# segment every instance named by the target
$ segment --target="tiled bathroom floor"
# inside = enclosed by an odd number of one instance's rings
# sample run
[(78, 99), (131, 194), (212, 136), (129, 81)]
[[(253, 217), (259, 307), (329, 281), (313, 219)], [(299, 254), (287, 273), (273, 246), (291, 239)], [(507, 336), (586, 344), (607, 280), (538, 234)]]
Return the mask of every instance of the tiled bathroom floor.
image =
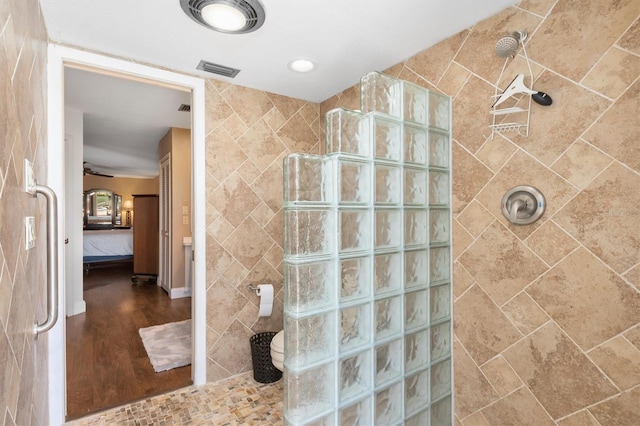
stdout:
[(67, 423), (71, 426), (110, 425), (144, 426), (149, 425), (278, 425), (283, 424), (282, 409), (282, 399), (283, 395), (282, 380), (272, 384), (261, 384), (254, 381), (252, 371), (220, 382), (199, 386), (192, 386), (109, 410)]

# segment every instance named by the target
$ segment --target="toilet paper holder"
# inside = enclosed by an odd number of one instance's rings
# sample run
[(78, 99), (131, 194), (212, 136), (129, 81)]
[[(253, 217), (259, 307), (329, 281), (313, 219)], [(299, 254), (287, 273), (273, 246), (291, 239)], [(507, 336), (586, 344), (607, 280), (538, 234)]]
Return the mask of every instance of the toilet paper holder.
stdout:
[(267, 285), (269, 283), (260, 283), (262, 284), (258, 285), (255, 286), (250, 284), (246, 287), (248, 291), (256, 292), (257, 295), (260, 296), (260, 291), (259, 293), (260, 287), (260, 285)]
[(259, 306), (258, 317), (264, 317), (271, 316), (273, 311), (274, 297), (274, 289), (272, 284), (261, 283), (256, 286), (252, 285), (251, 284), (247, 285), (247, 290), (252, 291), (258, 296), (260, 301)]

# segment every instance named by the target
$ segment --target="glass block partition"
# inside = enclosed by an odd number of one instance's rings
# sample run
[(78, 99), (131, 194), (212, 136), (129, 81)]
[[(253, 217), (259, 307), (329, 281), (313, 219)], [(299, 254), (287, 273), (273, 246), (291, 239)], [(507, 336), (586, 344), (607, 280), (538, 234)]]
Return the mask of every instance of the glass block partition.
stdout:
[(285, 236), (284, 280), (285, 290), (285, 340), (284, 411), (286, 425), (450, 425), (452, 421), (452, 355), (451, 214), (451, 98), (376, 72), (361, 78), (361, 112), (338, 109), (326, 113), (326, 156), (292, 154), (284, 160)]

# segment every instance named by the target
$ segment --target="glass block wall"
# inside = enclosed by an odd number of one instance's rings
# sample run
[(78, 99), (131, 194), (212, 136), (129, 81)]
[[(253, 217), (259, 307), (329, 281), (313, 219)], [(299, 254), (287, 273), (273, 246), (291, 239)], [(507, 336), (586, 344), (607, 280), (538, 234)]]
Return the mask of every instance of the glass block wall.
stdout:
[(284, 160), (285, 228), (285, 344), (284, 411), (286, 425), (450, 425), (452, 421), (452, 381), (451, 188), (450, 97), (376, 72), (361, 78), (361, 112), (338, 109), (326, 113), (326, 156), (292, 154)]

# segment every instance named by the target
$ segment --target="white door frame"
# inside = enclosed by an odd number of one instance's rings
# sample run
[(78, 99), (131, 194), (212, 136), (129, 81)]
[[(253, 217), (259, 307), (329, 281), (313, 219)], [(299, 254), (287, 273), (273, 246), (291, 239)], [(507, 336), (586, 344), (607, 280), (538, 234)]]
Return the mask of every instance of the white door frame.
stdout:
[[(159, 257), (159, 277), (158, 284), (166, 291), (168, 296), (172, 299), (172, 274), (173, 250), (172, 221), (173, 217), (172, 206), (172, 161), (171, 152), (168, 152), (165, 156), (160, 159), (160, 173), (159, 178), (160, 182), (159, 201), (160, 224), (159, 231), (159, 240), (160, 244)], [(165, 166), (168, 161), (168, 174)], [(166, 179), (168, 179), (168, 185), (165, 187)], [(168, 229), (164, 229), (166, 224)]]
[[(64, 66), (70, 66), (135, 79), (192, 92), (191, 120), (192, 156), (192, 242), (194, 261), (192, 302), (193, 340), (192, 378), (195, 385), (205, 384), (206, 380), (206, 325), (205, 212), (205, 111), (205, 83), (203, 79), (176, 73), (68, 47), (54, 44), (48, 44), (47, 89), (48, 141), (46, 148), (47, 154), (47, 183), (58, 195), (58, 205), (64, 209), (66, 199), (64, 166), (65, 154), (64, 129)], [(62, 237), (58, 242), (59, 270), (59, 305), (60, 319), (50, 332), (42, 338), (48, 338), (48, 370), (49, 420), (51, 425), (61, 425), (65, 423), (66, 405), (66, 365), (65, 288), (64, 273), (65, 257), (64, 242)], [(64, 235), (64, 210), (58, 216), (59, 235)]]

